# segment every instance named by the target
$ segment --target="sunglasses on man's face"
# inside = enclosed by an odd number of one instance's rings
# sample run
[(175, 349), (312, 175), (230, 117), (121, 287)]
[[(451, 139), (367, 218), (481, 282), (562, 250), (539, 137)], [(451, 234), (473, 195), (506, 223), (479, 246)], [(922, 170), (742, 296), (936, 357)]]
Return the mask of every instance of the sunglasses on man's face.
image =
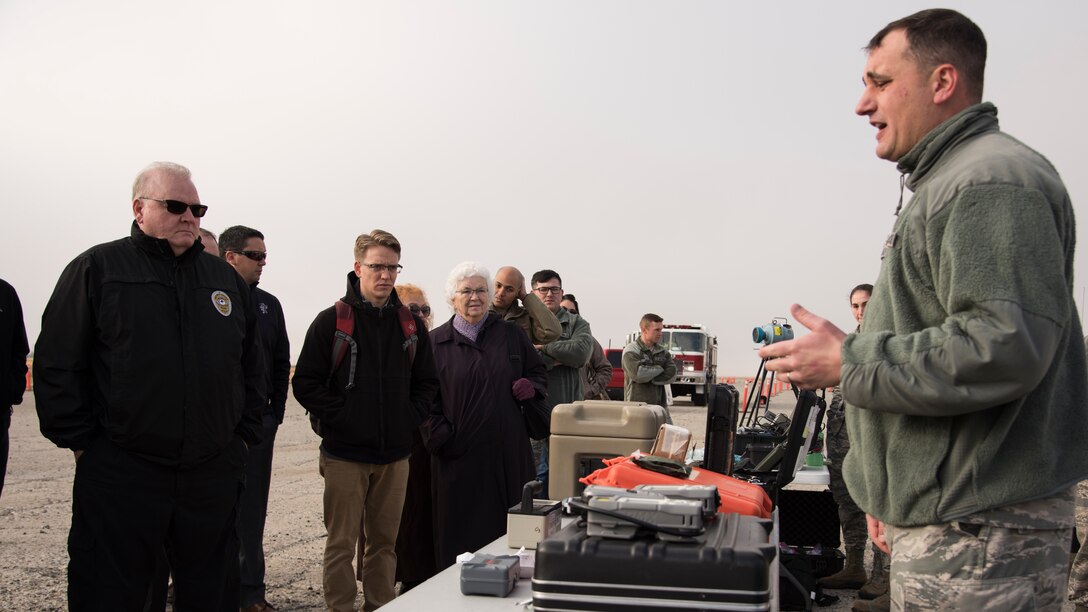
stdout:
[(182, 215), (187, 209), (191, 211), (194, 217), (199, 218), (204, 216), (207, 211), (208, 207), (199, 203), (195, 204), (191, 204), (175, 200), (165, 200), (147, 197), (141, 197), (139, 198), (158, 202), (164, 204), (168, 212), (177, 215)]
[(412, 314), (419, 316), (429, 316), (431, 313), (431, 309), (429, 305), (423, 305), (422, 307), (416, 304), (409, 304), (409, 309)]
[(266, 260), (267, 256), (267, 252), (261, 251), (252, 251), (245, 250), (241, 251), (229, 251), (231, 252), (244, 255), (246, 257), (256, 262), (261, 262)]

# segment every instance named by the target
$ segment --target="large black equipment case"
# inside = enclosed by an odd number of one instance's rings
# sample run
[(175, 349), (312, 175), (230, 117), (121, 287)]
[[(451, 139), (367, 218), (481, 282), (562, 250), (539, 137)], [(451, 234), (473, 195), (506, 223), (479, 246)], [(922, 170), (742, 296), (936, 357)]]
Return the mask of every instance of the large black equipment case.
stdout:
[(712, 387), (708, 403), (703, 465), (704, 469), (727, 475), (732, 474), (734, 459), (734, 438), (737, 427), (739, 398), (738, 390), (733, 385), (717, 384)]
[(770, 575), (777, 544), (771, 541), (772, 520), (734, 514), (719, 514), (693, 542), (666, 542), (651, 538), (625, 540), (586, 536), (585, 526), (573, 523), (540, 543), (537, 549), (532, 589), (534, 610), (538, 612), (576, 610), (584, 611), (677, 609), (770, 611), (774, 585), (778, 577)]
[(781, 459), (776, 468), (768, 471), (742, 470), (738, 469), (734, 471), (735, 477), (761, 483), (777, 508), (779, 492), (794, 479), (795, 474), (804, 460), (809, 447), (819, 428), (823, 414), (822, 400), (812, 391), (799, 391), (786, 439), (779, 445), (783, 448)]

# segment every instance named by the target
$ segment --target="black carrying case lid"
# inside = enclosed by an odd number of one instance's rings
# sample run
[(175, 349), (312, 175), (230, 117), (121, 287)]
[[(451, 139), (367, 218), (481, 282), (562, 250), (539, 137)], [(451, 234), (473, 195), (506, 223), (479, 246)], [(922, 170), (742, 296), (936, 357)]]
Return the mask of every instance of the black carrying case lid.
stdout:
[(699, 602), (702, 609), (768, 609), (773, 585), (770, 567), (776, 553), (776, 544), (771, 542), (772, 520), (735, 514), (720, 514), (694, 542), (666, 542), (651, 538), (624, 540), (587, 536), (584, 527), (575, 522), (540, 543), (532, 583), (535, 610), (608, 610), (627, 607), (674, 608), (681, 602)]

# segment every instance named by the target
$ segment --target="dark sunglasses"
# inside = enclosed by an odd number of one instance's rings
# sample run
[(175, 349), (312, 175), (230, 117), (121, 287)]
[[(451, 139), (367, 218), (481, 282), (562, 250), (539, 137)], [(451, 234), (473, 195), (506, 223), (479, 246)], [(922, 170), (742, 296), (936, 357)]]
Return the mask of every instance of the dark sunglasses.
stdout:
[(423, 305), (422, 307), (416, 304), (410, 304), (409, 309), (412, 314), (416, 315), (429, 316), (431, 313), (431, 309), (429, 305)]
[(261, 262), (266, 260), (267, 256), (267, 252), (261, 251), (248, 251), (245, 250), (241, 251), (228, 251), (231, 252), (241, 254), (250, 259), (256, 262)]
[(147, 197), (141, 197), (138, 199), (144, 199), (163, 203), (170, 214), (182, 215), (187, 209), (191, 211), (194, 217), (199, 218), (204, 216), (208, 209), (207, 206), (200, 204), (189, 204), (181, 201), (173, 200), (165, 200)]

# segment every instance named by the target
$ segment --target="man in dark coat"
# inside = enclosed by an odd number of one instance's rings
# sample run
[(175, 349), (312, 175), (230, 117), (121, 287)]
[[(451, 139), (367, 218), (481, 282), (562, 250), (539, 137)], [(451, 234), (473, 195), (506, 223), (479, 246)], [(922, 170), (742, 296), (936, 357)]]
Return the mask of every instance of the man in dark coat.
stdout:
[(9, 440), (8, 431), (14, 405), (20, 404), (26, 385), (27, 364), (26, 359), (29, 350), (20, 302), (13, 287), (0, 279), (0, 373), (5, 379), (0, 391), (0, 494), (2, 494), (9, 451)]
[(228, 264), (203, 252), (197, 233), (205, 211), (186, 167), (159, 161), (140, 172), (133, 186), (132, 210), (135, 218), (129, 237), (93, 247), (74, 259), (62, 274), (44, 312), (34, 358), (34, 393), (42, 433), (58, 446), (72, 450), (76, 461), (71, 532), (69, 536), (68, 603), (72, 610), (141, 610), (148, 599), (156, 560), (165, 548), (175, 580), (175, 609), (228, 610), (237, 608), (238, 551), (234, 525), (248, 446), (260, 443), (260, 415), (265, 399), (258, 334), (248, 286)]
[(251, 447), (246, 466), (246, 487), (240, 503), (238, 526), (240, 549), (240, 578), (239, 609), (247, 612), (261, 612), (271, 607), (266, 600), (265, 573), (265, 558), (263, 542), (272, 470), (273, 453), (277, 431), (284, 418), (290, 375), (290, 347), (282, 306), (277, 298), (258, 286), (268, 255), (263, 233), (250, 227), (235, 225), (224, 230), (219, 240), (222, 258), (233, 267), (250, 287), (260, 333), (268, 400), (262, 413), (262, 442)]
[[(325, 481), (323, 501), (327, 537), (324, 556), (323, 583), (326, 607), (334, 612), (353, 610), (357, 592), (352, 562), (360, 532), (360, 522), (365, 520), (366, 549), (362, 560), (364, 611), (374, 610), (394, 599), (395, 545), (405, 496), (412, 436), (428, 412), (437, 386), (428, 333), (419, 317), (405, 312), (393, 286), (400, 269), (401, 244), (391, 233), (377, 229), (356, 238), (354, 270), (348, 274), (347, 291), (340, 306), (331, 307), (319, 313), (307, 332), (291, 385), (300, 404), (320, 420), (322, 440), (318, 467)], [(333, 362), (333, 347), (353, 345), (337, 365)], [(350, 320), (351, 335), (340, 326)]]

